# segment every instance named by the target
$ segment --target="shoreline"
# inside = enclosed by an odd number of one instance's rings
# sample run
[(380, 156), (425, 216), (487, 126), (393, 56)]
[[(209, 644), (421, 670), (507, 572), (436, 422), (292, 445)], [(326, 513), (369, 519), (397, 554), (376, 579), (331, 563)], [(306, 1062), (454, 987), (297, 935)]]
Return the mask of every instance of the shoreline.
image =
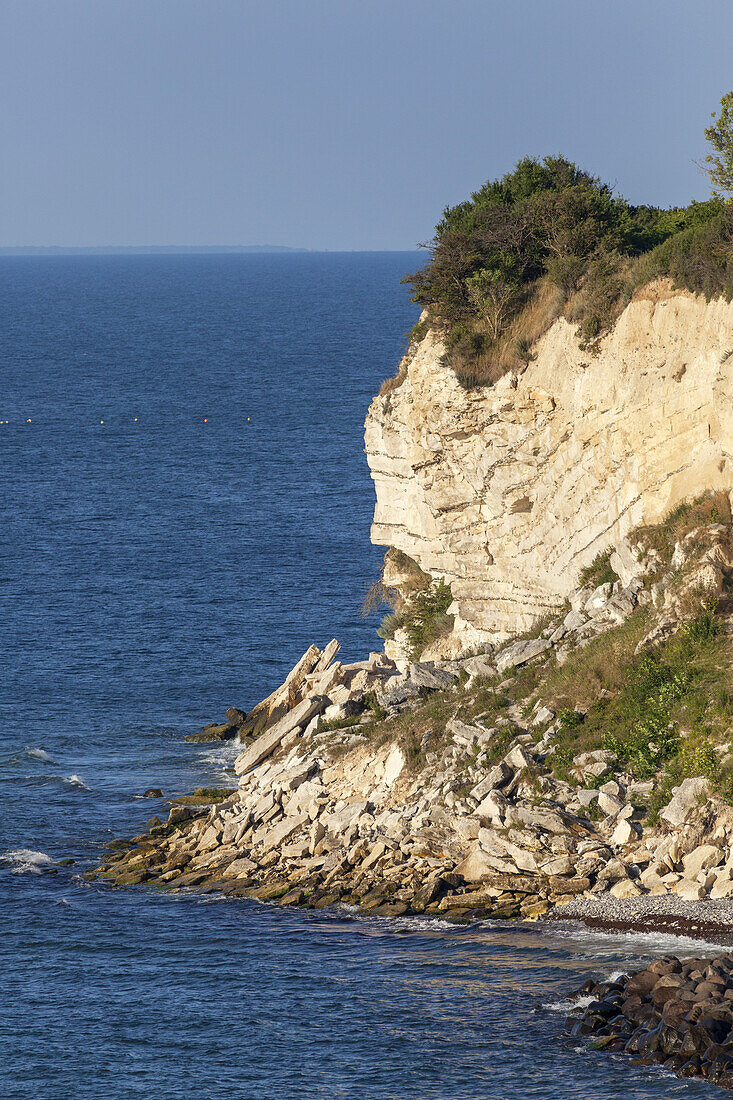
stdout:
[[(404, 673), (382, 652), (346, 666), (336, 659), (340, 644), (334, 639), (323, 650), (310, 646), (281, 686), (247, 713), (230, 706), (224, 723), (211, 723), (186, 741), (229, 741), (240, 749), (233, 764), (238, 787), (203, 788), (174, 800), (166, 822), (153, 818), (146, 833), (112, 842), (96, 874), (120, 885), (153, 884), (167, 890), (194, 887), (281, 904), (325, 908), (343, 902), (384, 917), (426, 913), (452, 920), (577, 917), (589, 927), (669, 931), (697, 935), (733, 933), (733, 811), (709, 798), (704, 778), (683, 780), (651, 825), (646, 811), (653, 784), (633, 780), (610, 749), (582, 751), (556, 772), (552, 768), (568, 712), (578, 725), (585, 716), (563, 710), (542, 691), (543, 670), (554, 669), (549, 642), (519, 641), (491, 655), (412, 663)], [(615, 599), (611, 584), (603, 584), (591, 597), (604, 607)]]
[[(258, 897), (256, 889), (220, 880), (199, 885), (194, 883), (165, 888), (165, 892), (178, 893), (187, 890), (203, 895), (217, 894), (226, 899), (252, 901), (265, 905), (282, 905), (305, 910), (343, 912), (355, 917), (417, 918), (459, 926), (466, 926), (490, 921), (510, 927), (515, 924), (527, 927), (545, 924), (577, 923), (592, 932), (612, 934), (616, 932), (642, 936), (658, 934), (685, 939), (705, 941), (712, 940), (733, 947), (733, 904), (727, 903), (724, 911), (713, 902), (689, 902), (669, 897), (618, 900), (606, 896), (596, 903), (580, 897), (577, 902), (552, 907), (538, 917), (516, 916), (497, 916), (490, 910), (477, 907), (442, 911), (414, 909), (408, 905), (400, 912), (386, 911), (386, 906), (362, 907), (354, 900), (336, 899), (315, 904), (275, 897)], [(94, 872), (85, 872), (86, 879), (99, 879), (107, 886), (130, 885), (147, 885), (155, 889), (162, 889), (157, 883), (121, 883), (111, 880), (97, 867)], [(667, 903), (664, 909), (649, 908), (648, 903), (660, 900)]]
[[(121, 886), (144, 884), (173, 892), (188, 890), (324, 911), (343, 905), (367, 917), (429, 917), (457, 925), (485, 921), (573, 921), (598, 934), (662, 935), (689, 940), (711, 940), (733, 947), (733, 811), (698, 773), (656, 793), (653, 780), (640, 779), (608, 742), (583, 742), (584, 711), (567, 709), (557, 683), (559, 663), (551, 641), (558, 629), (548, 626), (538, 638), (518, 640), (490, 653), (446, 660), (414, 661), (402, 672), (384, 652), (345, 666), (336, 659), (340, 643), (309, 647), (281, 686), (247, 713), (230, 706), (224, 723), (211, 723), (187, 741), (233, 741), (239, 750), (233, 768), (237, 787), (201, 789), (173, 801), (166, 823), (154, 817), (146, 833), (112, 842), (100, 867), (84, 876)], [(606, 635), (617, 629), (634, 648), (646, 642), (649, 625), (642, 587), (603, 583), (580, 590), (579, 600), (602, 615), (594, 644), (602, 658)], [(723, 1010), (730, 1004), (733, 1036), (733, 962)], [(606, 1026), (604, 1009), (578, 1026)], [(705, 530), (715, 547), (721, 542), (720, 524)], [(596, 659), (581, 638), (577, 648)]]
[(724, 1089), (733, 1090), (733, 1045), (730, 1041), (733, 1029), (733, 951), (682, 959), (673, 954), (656, 958), (645, 968), (599, 981), (590, 980), (572, 994), (571, 999), (577, 1002), (566, 1017), (566, 1029), (573, 1038), (586, 1038), (594, 1050), (630, 1055), (633, 1059), (632, 1065), (657, 1065), (678, 1076), (705, 1080)]
[(666, 895), (657, 897), (649, 896), (631, 899), (615, 899), (607, 897), (598, 900), (580, 899), (554, 911), (549, 920), (567, 919), (580, 921), (590, 930), (628, 932), (641, 934), (658, 933), (703, 940), (713, 938), (722, 943), (733, 945), (733, 903), (728, 899), (719, 900), (687, 901)]

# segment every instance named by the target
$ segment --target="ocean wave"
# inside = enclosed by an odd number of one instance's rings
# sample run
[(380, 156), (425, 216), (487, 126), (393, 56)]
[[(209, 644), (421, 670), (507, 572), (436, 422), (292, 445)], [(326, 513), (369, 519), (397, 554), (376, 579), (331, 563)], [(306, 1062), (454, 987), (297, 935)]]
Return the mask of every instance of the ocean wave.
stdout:
[(624, 977), (628, 976), (626, 970), (621, 969), (617, 969), (612, 972), (609, 977), (608, 980), (612, 982), (615, 982)]
[(400, 916), (383, 916), (363, 911), (357, 906), (340, 902), (329, 910), (319, 911), (323, 917), (330, 913), (336, 917), (348, 917), (357, 921), (365, 927), (362, 934), (371, 935), (370, 929), (378, 927), (380, 934), (385, 931), (389, 934), (403, 932), (408, 932), (424, 934), (439, 931), (456, 931), (457, 926), (453, 923), (441, 918), (416, 914)]
[(237, 740), (227, 742), (217, 743), (215, 748), (211, 748), (201, 754), (201, 760), (208, 768), (212, 769), (214, 776), (218, 770), (218, 778), (230, 780), (233, 767), (237, 757), (242, 752), (242, 744)]
[(54, 859), (45, 853), (28, 849), (15, 849), (0, 853), (0, 867), (9, 869), (14, 874), (27, 873), (40, 874), (43, 868), (54, 863)]
[(69, 778), (63, 777), (64, 783), (79, 789), (89, 791), (91, 788), (87, 786), (81, 777), (73, 773)]
[(55, 762), (47, 751), (40, 748), (36, 748), (26, 747), (25, 754), (27, 757), (51, 763)]
[(559, 1001), (544, 1003), (541, 1006), (544, 1010), (561, 1013), (567, 1015), (572, 1009), (587, 1007), (590, 1003), (596, 999), (594, 995), (581, 995), (574, 998), (567, 998)]
[[(589, 929), (578, 920), (537, 922), (554, 937), (572, 940), (577, 951), (590, 959), (597, 958), (600, 962), (604, 956), (618, 954), (627, 955), (630, 963), (647, 956), (651, 957), (668, 953), (678, 955), (686, 953), (699, 954), (706, 949), (721, 951), (730, 951), (730, 944), (714, 938), (698, 938), (670, 932), (604, 929)], [(721, 928), (721, 936), (727, 931)]]

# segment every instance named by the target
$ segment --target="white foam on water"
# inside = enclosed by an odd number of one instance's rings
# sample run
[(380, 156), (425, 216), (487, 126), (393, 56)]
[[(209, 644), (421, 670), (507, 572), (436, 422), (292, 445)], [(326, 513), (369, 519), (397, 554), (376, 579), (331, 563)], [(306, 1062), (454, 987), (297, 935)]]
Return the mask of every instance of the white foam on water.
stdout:
[(73, 773), (70, 777), (64, 778), (63, 782), (76, 788), (88, 791), (90, 790), (81, 777)]
[(221, 745), (202, 755), (202, 761), (206, 766), (211, 778), (204, 785), (212, 786), (217, 784), (226, 785), (232, 781), (234, 764), (243, 747), (237, 742), (236, 746), (231, 742), (227, 742), (223, 750)]
[(433, 931), (456, 930), (455, 924), (443, 919), (431, 917), (423, 917), (416, 915), (397, 917), (371, 915), (368, 911), (363, 913), (357, 908), (356, 912), (362, 917), (374, 924), (379, 924), (381, 930), (400, 932), (403, 931), (418, 932), (422, 934)]
[(31, 758), (53, 763), (52, 758), (49, 753), (42, 749), (38, 748), (33, 748), (27, 747), (25, 751), (27, 756)]
[(633, 930), (625, 931), (606, 929), (589, 929), (580, 923), (543, 922), (543, 928), (550, 931), (553, 936), (572, 939), (583, 954), (590, 958), (620, 951), (627, 952), (634, 958), (638, 956), (655, 956), (663, 954), (681, 954), (700, 955), (707, 950), (730, 951), (730, 944), (712, 939), (695, 938), (688, 935), (654, 931), (644, 932)]
[(627, 976), (627, 972), (624, 970), (616, 970), (611, 973), (608, 979), (611, 982), (616, 982), (621, 978)]
[(28, 849), (17, 849), (0, 853), (0, 866), (9, 868), (11, 872), (16, 874), (25, 873), (40, 874), (43, 867), (53, 864), (54, 860), (45, 853)]
[(596, 999), (593, 995), (581, 995), (576, 998), (567, 998), (562, 1001), (543, 1003), (541, 1007), (546, 1010), (566, 1014), (576, 1008), (582, 1008), (586, 1007)]

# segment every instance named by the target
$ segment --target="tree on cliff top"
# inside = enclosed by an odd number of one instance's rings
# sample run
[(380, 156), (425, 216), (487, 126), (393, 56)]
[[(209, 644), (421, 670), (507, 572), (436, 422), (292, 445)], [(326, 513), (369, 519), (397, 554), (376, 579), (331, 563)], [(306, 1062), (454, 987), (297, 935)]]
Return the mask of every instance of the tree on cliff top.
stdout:
[(428, 312), (425, 324), (439, 328), (445, 340), (445, 360), (465, 386), (492, 384), (508, 371), (525, 369), (532, 346), (561, 315), (576, 326), (581, 348), (593, 354), (639, 287), (657, 278), (670, 279), (676, 287), (733, 301), (733, 201), (733, 157), (733, 90), (722, 97), (720, 112), (706, 132), (712, 150), (702, 165), (716, 190), (708, 201), (669, 209), (632, 205), (599, 179), (562, 156), (525, 157), (502, 178), (490, 180), (463, 202), (445, 209), (428, 246), (430, 257), (426, 266), (404, 279), (412, 286), (412, 298)]
[(719, 116), (712, 114), (713, 124), (705, 130), (705, 135), (714, 151), (706, 156), (703, 167), (714, 188), (720, 191), (733, 193), (733, 90), (722, 96)]

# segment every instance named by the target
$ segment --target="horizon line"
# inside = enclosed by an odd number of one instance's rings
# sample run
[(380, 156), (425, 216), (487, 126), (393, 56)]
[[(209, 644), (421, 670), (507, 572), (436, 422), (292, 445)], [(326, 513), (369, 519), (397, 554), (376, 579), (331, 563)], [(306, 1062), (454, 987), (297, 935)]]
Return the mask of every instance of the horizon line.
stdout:
[(0, 255), (49, 255), (70, 254), (83, 255), (116, 254), (214, 254), (218, 253), (233, 254), (244, 253), (267, 254), (350, 253), (409, 252), (418, 251), (418, 249), (353, 249), (307, 248), (277, 245), (108, 245), (86, 246), (64, 245), (0, 245)]

